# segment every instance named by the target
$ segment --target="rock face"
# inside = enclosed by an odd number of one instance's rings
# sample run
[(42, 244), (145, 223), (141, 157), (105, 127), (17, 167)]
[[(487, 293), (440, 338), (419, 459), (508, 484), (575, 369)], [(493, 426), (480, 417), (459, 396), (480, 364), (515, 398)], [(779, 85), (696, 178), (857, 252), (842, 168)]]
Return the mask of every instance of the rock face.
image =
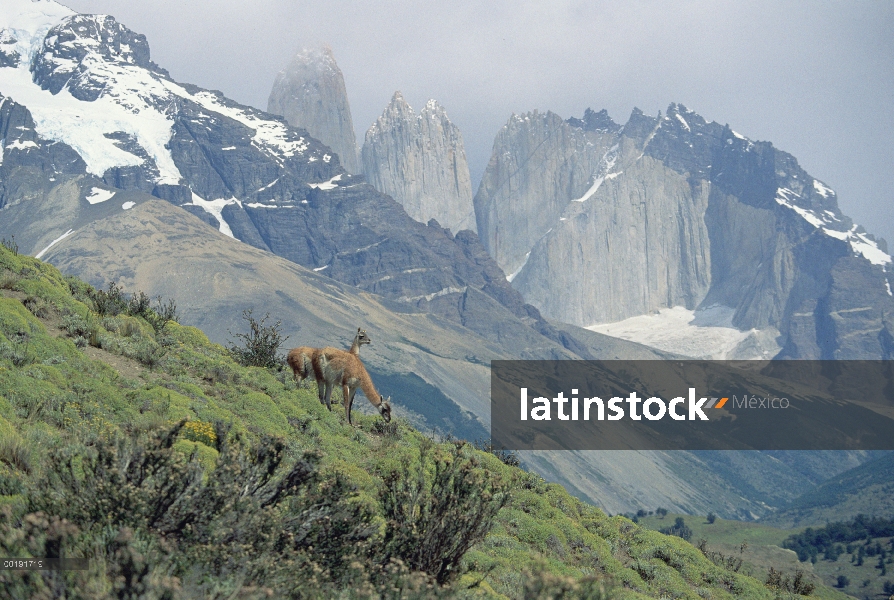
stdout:
[(343, 76), (334, 58), (331, 48), (324, 46), (318, 49), (304, 49), (298, 52), (286, 68), (277, 75), (268, 100), (267, 111), (282, 116), (293, 126), (305, 129), (315, 138), (320, 140), (338, 154), (342, 165), (349, 173), (361, 173), (357, 155), (356, 138)]
[(616, 321), (674, 306), (696, 309), (720, 305), (734, 309), (733, 324), (742, 330), (774, 328), (780, 332), (781, 358), (890, 358), (894, 308), (889, 279), (891, 259), (885, 246), (840, 212), (834, 191), (802, 170), (793, 157), (765, 142), (754, 142), (675, 103), (664, 116), (650, 117), (636, 109), (623, 127), (614, 124), (603, 111), (564, 121), (552, 113), (513, 116), (497, 135), (491, 160), (474, 201), (482, 242), (524, 297), (549, 317), (583, 326)]
[(363, 173), (376, 188), (397, 200), (411, 217), (422, 223), (434, 219), (442, 226), (455, 232), (467, 229), (476, 230), (469, 170), (460, 131), (449, 119), (444, 108), (431, 99), (417, 116), (400, 93), (396, 92), (383, 114), (367, 131), (362, 151)]

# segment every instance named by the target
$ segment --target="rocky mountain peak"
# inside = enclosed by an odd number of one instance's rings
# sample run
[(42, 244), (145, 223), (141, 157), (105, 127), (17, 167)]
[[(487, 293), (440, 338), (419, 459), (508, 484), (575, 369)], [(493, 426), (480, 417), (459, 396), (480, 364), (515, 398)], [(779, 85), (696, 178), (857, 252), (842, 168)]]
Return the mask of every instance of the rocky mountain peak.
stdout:
[(461, 132), (450, 120), (445, 109), (435, 100), (429, 100), (418, 115), (397, 90), (381, 115), (366, 133), (362, 154), (364, 176), (378, 189), (394, 197), (415, 220), (426, 223), (433, 218), (442, 226), (455, 232), (466, 229), (475, 230), (476, 225), (472, 200), (471, 182)]
[(358, 173), (360, 169), (357, 158), (356, 139), (343, 75), (336, 62), (332, 50), (327, 44), (321, 47), (304, 48), (298, 52), (284, 70), (277, 75), (268, 100), (268, 112), (283, 116), (289, 124), (306, 129), (313, 136), (332, 148), (339, 156), (343, 167), (350, 173)]
[(415, 115), (414, 111), (404, 98), (400, 91), (395, 91), (390, 101), (382, 115), (378, 118), (371, 128), (375, 128), (381, 130), (388, 127), (405, 120), (408, 120)]
[(324, 44), (319, 47), (307, 47), (303, 48), (297, 52), (294, 61), (304, 65), (306, 68), (324, 71), (335, 72), (338, 68), (332, 49), (328, 44)]
[(91, 76), (91, 70), (100, 63), (106, 69), (111, 66), (136, 66), (168, 77), (168, 73), (150, 60), (150, 49), (145, 36), (132, 31), (108, 15), (73, 15), (49, 30), (33, 60), (32, 67), (35, 83), (57, 95), (67, 84), (73, 96), (83, 101), (95, 101), (104, 90), (105, 82), (100, 78)]
[(709, 122), (682, 104), (672, 103), (654, 118), (634, 108), (626, 125), (613, 131), (605, 113), (586, 112), (583, 118), (564, 121), (534, 112), (512, 117), (496, 136), (493, 154), (475, 199), (481, 240), (517, 290), (548, 317), (584, 326), (619, 321), (676, 307), (692, 311), (721, 307), (730, 313), (731, 325), (743, 331), (758, 329), (777, 341), (755, 348), (759, 355), (795, 358), (876, 358), (888, 356), (883, 341), (894, 327), (890, 319), (894, 305), (888, 273), (892, 262), (883, 240), (876, 240), (839, 211), (835, 191), (803, 170), (792, 156), (765, 142), (755, 142), (717, 122)]
[(607, 110), (603, 109), (598, 112), (593, 111), (591, 108), (587, 108), (582, 119), (571, 117), (566, 122), (570, 125), (588, 131), (592, 131), (604, 133), (615, 133), (622, 127), (614, 122), (608, 114)]
[(656, 117), (651, 117), (647, 115), (640, 109), (635, 107), (632, 111), (627, 123), (621, 129), (623, 135), (636, 141), (642, 144), (649, 138), (661, 122), (661, 113)]

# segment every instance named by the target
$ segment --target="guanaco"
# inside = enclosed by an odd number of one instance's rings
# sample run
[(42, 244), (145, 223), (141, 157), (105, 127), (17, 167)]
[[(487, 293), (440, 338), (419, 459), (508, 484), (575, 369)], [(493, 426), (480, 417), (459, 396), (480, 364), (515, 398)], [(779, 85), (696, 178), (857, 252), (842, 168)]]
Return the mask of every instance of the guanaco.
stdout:
[[(299, 386), (299, 388), (304, 380), (314, 373), (313, 368), (313, 354), (321, 349), (306, 347), (299, 347), (291, 350), (287, 356), (287, 362), (293, 370), (293, 376)], [(365, 331), (358, 327), (357, 333), (348, 352), (356, 356), (359, 355), (360, 346), (371, 343), (370, 339), (367, 335)], [(320, 397), (322, 403), (322, 393)]]
[(377, 392), (370, 377), (358, 355), (332, 348), (323, 348), (313, 355), (313, 367), (317, 382), (321, 400), (331, 411), (331, 396), (334, 385), (342, 385), (343, 403), (348, 423), (352, 425), (351, 411), (354, 397), (359, 386), (372, 405), (376, 407), (387, 424), (391, 419), (390, 397), (385, 398)]

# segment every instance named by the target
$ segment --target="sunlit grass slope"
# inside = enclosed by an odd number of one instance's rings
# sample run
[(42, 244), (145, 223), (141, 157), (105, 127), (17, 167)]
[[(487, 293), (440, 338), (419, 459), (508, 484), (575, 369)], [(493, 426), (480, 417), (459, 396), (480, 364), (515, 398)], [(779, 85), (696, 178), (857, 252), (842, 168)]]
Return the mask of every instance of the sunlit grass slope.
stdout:
[(714, 562), (686, 541), (642, 528), (623, 517), (610, 518), (555, 485), (461, 442), (430, 440), (399, 417), (392, 423), (354, 413), (358, 427), (348, 426), (340, 406), (330, 412), (318, 402), (315, 390), (298, 388), (288, 372), (241, 366), (197, 329), (159, 320), (155, 311), (116, 314), (98, 305), (96, 291), (50, 266), (1, 247), (0, 260), (0, 555), (21, 557), (55, 555), (89, 557), (88, 571), (49, 572), (0, 571), (0, 588), (14, 597), (128, 598), (379, 597), (540, 598), (775, 598), (791, 594), (765, 586), (763, 576), (750, 577)]

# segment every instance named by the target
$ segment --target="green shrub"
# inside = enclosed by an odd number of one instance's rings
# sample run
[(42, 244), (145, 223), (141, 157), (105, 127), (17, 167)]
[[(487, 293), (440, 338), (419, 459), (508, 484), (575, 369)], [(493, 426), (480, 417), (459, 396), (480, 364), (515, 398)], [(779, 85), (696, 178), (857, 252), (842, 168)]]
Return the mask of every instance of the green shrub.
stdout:
[(237, 338), (237, 342), (230, 341), (229, 351), (235, 360), (244, 366), (253, 366), (271, 368), (283, 364), (284, 358), (279, 355), (280, 348), (288, 338), (281, 335), (281, 320), (271, 325), (264, 325), (269, 318), (269, 313), (257, 321), (253, 316), (253, 309), (245, 309), (243, 313), (243, 319), (249, 323), (249, 333), (229, 333)]
[(18, 245), (15, 240), (15, 236), (13, 234), (9, 240), (5, 236), (0, 240), (0, 244), (5, 248), (11, 252), (14, 256), (18, 256)]
[(768, 571), (766, 582), (766, 586), (771, 589), (778, 591), (794, 593), (806, 596), (811, 594), (815, 590), (815, 585), (807, 580), (805, 573), (801, 569), (797, 570), (793, 576), (785, 575), (771, 566)]
[[(477, 459), (465, 443), (453, 443), (445, 454), (435, 450), (432, 442), (425, 440), (420, 449), (419, 460), (406, 465), (399, 471), (393, 471), (384, 478), (384, 487), (380, 496), (387, 524), (383, 551), (387, 559), (398, 558), (412, 569), (426, 572), (439, 584), (447, 583), (456, 577), (461, 558), (472, 546), (482, 540), (490, 530), (496, 515), (509, 500), (508, 487), (493, 474), (482, 470)], [(430, 477), (426, 476), (430, 469), (434, 474)]]
[(27, 444), (16, 434), (7, 434), (0, 437), (0, 461), (19, 471), (26, 473), (30, 473), (32, 469), (31, 458), (31, 451)]
[(30, 295), (23, 301), (23, 305), (36, 317), (41, 318), (47, 318), (50, 313), (51, 305), (42, 298)]
[(683, 517), (677, 517), (673, 526), (659, 529), (660, 533), (667, 535), (672, 535), (688, 541), (692, 538), (692, 529), (686, 525)]
[(107, 291), (100, 289), (94, 289), (91, 294), (95, 312), (101, 316), (114, 316), (127, 310), (127, 301), (123, 289), (114, 282), (110, 282)]
[(62, 322), (62, 327), (72, 338), (81, 337), (85, 338), (88, 337), (92, 329), (91, 324), (88, 319), (76, 314), (68, 314), (63, 317)]

